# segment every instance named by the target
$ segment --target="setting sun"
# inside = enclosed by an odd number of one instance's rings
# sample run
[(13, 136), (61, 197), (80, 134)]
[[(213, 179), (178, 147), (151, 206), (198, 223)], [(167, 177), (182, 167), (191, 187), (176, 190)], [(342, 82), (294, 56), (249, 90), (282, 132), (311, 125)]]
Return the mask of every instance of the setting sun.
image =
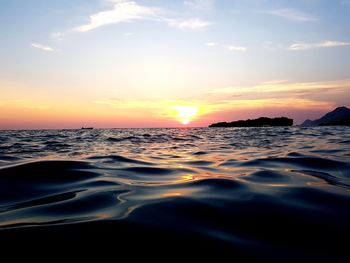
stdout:
[(182, 119), (184, 120), (181, 120), (181, 123), (185, 125), (189, 124), (190, 120), (186, 119)]
[(199, 110), (200, 109), (196, 106), (173, 106), (172, 109), (174, 109), (177, 113), (176, 117), (178, 118), (181, 123), (185, 125), (189, 124), (192, 119), (198, 114)]

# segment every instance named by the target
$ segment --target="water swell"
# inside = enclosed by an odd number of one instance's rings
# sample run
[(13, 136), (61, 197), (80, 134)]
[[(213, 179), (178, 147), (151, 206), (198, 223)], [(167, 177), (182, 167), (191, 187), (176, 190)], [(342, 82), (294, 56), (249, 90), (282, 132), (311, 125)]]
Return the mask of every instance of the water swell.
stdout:
[[(147, 247), (147, 238), (159, 246), (164, 246), (162, 240), (174, 244), (180, 240), (189, 247), (192, 241), (207, 247), (227, 250), (249, 255), (252, 250), (257, 255), (268, 256), (271, 251), (300, 255), (307, 252), (311, 255), (321, 249), (320, 256), (343, 255), (339, 238), (349, 236), (350, 204), (350, 150), (346, 147), (350, 137), (340, 128), (307, 129), (290, 127), (269, 129), (157, 129), (70, 131), (27, 131), (2, 133), (0, 137), (5, 138), (0, 144), (0, 237), (15, 234), (25, 238), (16, 229), (26, 232), (35, 229), (37, 234), (47, 237), (40, 227), (48, 227), (58, 236), (68, 234), (79, 226), (81, 237), (85, 231), (93, 231), (96, 235), (119, 236), (125, 243), (136, 228), (145, 242), (141, 245)], [(29, 153), (32, 148), (42, 150)], [(326, 244), (326, 240), (333, 240), (333, 244)], [(288, 142), (288, 147), (281, 146)]]

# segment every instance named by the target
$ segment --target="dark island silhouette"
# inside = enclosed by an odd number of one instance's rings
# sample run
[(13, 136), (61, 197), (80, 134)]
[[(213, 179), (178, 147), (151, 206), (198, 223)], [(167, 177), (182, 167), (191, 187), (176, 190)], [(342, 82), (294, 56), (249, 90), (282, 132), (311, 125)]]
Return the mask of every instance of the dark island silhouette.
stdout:
[(242, 120), (230, 122), (220, 122), (211, 124), (209, 127), (266, 127), (266, 126), (270, 127), (275, 126), (273, 127), (280, 126), (292, 126), (293, 124), (293, 119), (292, 119), (285, 117), (271, 118), (265, 117), (261, 117), (257, 119), (254, 119)]
[(301, 125), (302, 126), (325, 126), (346, 125), (350, 125), (350, 109), (346, 107), (339, 107), (334, 110), (326, 114), (322, 117), (320, 119), (314, 120), (313, 121), (308, 119), (304, 121)]

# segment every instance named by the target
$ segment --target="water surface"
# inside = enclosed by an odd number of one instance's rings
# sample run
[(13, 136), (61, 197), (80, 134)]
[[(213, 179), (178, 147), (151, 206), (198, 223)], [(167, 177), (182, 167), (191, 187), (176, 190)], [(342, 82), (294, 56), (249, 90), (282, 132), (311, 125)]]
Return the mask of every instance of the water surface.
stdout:
[(130, 246), (136, 250), (153, 248), (178, 249), (193, 251), (193, 246), (203, 247), (202, 252), (217, 251), (258, 259), (264, 258), (279, 260), (306, 257), (339, 261), (347, 257), (345, 240), (350, 240), (350, 136), (349, 127), (329, 127), (309, 128), (287, 127), (283, 128), (200, 128), (178, 129), (110, 129), (76, 130), (0, 131), (0, 239), (16, 242), (30, 240), (34, 235), (43, 240), (73, 236), (81, 242), (95, 236), (94, 241), (105, 242), (112, 237), (119, 247)]

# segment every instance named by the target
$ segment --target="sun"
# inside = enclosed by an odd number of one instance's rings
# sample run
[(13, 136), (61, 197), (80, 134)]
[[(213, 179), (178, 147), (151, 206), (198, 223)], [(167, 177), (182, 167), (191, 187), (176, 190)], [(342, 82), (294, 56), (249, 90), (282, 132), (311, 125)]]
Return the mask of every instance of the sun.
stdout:
[(171, 108), (175, 110), (177, 112), (176, 117), (181, 123), (185, 125), (189, 124), (194, 117), (198, 114), (199, 110), (200, 109), (196, 106), (172, 106)]
[(181, 123), (185, 125), (189, 124), (190, 122), (190, 120), (188, 119), (185, 119), (181, 120)]

